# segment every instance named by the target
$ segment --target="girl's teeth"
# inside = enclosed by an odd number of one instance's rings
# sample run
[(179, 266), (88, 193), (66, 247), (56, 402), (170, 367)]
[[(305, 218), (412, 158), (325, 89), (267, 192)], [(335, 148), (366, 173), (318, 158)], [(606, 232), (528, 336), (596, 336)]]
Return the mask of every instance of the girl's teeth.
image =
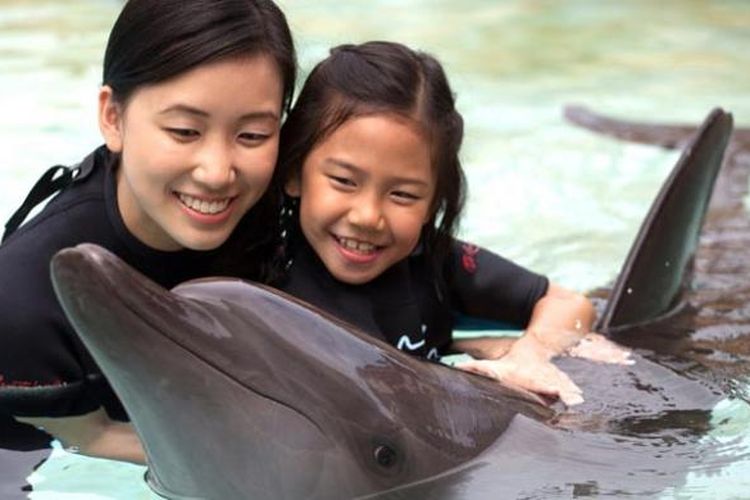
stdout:
[(229, 197), (223, 200), (211, 201), (202, 200), (185, 194), (180, 193), (179, 198), (184, 205), (194, 210), (203, 214), (211, 215), (219, 213), (226, 209), (230, 201)]
[(356, 250), (362, 252), (371, 252), (375, 250), (375, 245), (365, 242), (360, 242), (356, 240), (345, 238), (338, 238), (341, 245), (349, 249)]

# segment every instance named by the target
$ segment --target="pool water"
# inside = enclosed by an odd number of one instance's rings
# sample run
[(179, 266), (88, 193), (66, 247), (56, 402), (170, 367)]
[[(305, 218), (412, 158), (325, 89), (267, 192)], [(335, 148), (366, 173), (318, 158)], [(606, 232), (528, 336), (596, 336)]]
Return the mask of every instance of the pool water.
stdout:
[[(697, 123), (717, 104), (734, 113), (736, 124), (750, 126), (750, 5), (746, 0), (722, 1), (679, 0), (602, 2), (597, 0), (469, 0), (461, 2), (438, 0), (344, 2), (329, 0), (288, 0), (280, 2), (296, 36), (303, 75), (335, 44), (374, 39), (396, 40), (433, 53), (445, 64), (467, 126), (462, 158), (469, 182), (469, 199), (460, 234), (546, 275), (565, 286), (586, 290), (609, 283), (618, 271), (646, 210), (679, 153), (607, 139), (564, 122), (561, 111), (567, 103), (580, 103), (607, 114), (640, 120)], [(0, 220), (5, 220), (20, 203), (33, 182), (49, 165), (74, 163), (101, 142), (96, 125), (96, 97), (106, 36), (122, 3), (114, 0), (0, 0), (0, 174), (3, 195), (0, 199)], [(143, 468), (76, 456), (57, 447), (50, 459), (31, 475), (32, 498), (126, 499), (155, 497), (142, 483)], [(707, 438), (727, 443), (716, 466), (690, 469), (679, 486), (663, 490), (663, 497), (742, 498), (750, 485), (750, 460), (745, 455), (744, 429), (750, 426), (750, 410), (742, 399), (719, 401), (710, 419), (726, 423)], [(577, 496), (595, 496), (579, 488)]]

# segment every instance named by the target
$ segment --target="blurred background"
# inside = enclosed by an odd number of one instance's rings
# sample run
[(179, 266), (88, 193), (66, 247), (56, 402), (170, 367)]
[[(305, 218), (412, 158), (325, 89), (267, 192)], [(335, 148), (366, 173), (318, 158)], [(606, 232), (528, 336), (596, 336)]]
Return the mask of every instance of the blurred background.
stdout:
[[(459, 2), (440, 0), (379, 1), (285, 0), (279, 2), (289, 18), (298, 46), (302, 77), (335, 44), (380, 39), (396, 40), (435, 54), (445, 65), (467, 125), (462, 157), (470, 185), (470, 196), (461, 234), (575, 288), (588, 289), (612, 279), (652, 198), (676, 158), (676, 153), (614, 141), (576, 128), (563, 121), (560, 110), (566, 103), (580, 103), (607, 114), (642, 120), (699, 123), (714, 105), (733, 111), (737, 123), (750, 123), (750, 3), (745, 0), (602, 1), (598, 0), (470, 0)], [(38, 177), (49, 165), (75, 163), (101, 142), (95, 120), (96, 98), (106, 37), (123, 2), (105, 0), (0, 0), (0, 181), (4, 195), (0, 199), (0, 220), (6, 220)]]

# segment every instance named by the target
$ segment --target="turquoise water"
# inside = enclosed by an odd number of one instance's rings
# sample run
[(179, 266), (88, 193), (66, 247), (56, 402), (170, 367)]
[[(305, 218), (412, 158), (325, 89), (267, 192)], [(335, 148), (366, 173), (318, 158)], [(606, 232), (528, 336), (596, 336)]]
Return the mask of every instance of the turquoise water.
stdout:
[[(447, 1), (433, 0), (349, 2), (326, 0), (289, 0), (281, 2), (296, 35), (303, 73), (334, 44), (372, 39), (398, 40), (434, 53), (444, 63), (454, 86), (467, 128), (463, 159), (470, 185), (470, 197), (461, 233), (568, 286), (584, 290), (606, 283), (615, 276), (648, 205), (678, 155), (656, 148), (622, 143), (589, 133), (565, 123), (560, 115), (563, 104), (578, 102), (605, 113), (642, 120), (698, 122), (716, 104), (733, 112), (738, 123), (750, 126), (750, 3), (743, 1), (666, 0), (661, 2), (582, 0)], [(4, 196), (0, 200), (0, 221), (7, 218), (42, 171), (54, 163), (74, 163), (100, 142), (95, 120), (95, 106), (103, 47), (121, 2), (105, 0), (0, 0), (0, 177)], [(36, 489), (31, 498), (151, 498), (141, 480), (143, 468), (80, 457), (59, 450), (31, 477)], [(739, 461), (716, 472), (692, 471), (683, 490), (666, 492), (665, 497), (738, 498), (747, 490), (750, 462)], [(746, 403), (726, 400), (715, 409), (714, 418), (731, 421), (716, 438), (736, 444), (750, 420)]]

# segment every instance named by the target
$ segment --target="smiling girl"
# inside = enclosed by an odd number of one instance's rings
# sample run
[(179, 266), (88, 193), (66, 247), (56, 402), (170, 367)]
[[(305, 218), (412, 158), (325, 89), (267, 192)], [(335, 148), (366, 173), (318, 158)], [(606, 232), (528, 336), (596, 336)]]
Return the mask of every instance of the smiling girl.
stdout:
[[(277, 158), (280, 122), (291, 101), (297, 63), (285, 15), (269, 0), (131, 0), (125, 4), (111, 32), (104, 60), (103, 85), (99, 93), (99, 126), (106, 144), (87, 156), (74, 170), (58, 167), (40, 181), (8, 227), (0, 252), (0, 416), (0, 448), (23, 449), (48, 445), (49, 435), (30, 441), (30, 427), (11, 427), (9, 416), (43, 428), (80, 453), (142, 462), (144, 456), (121, 404), (66, 319), (54, 295), (49, 276), (49, 260), (58, 250), (87, 241), (104, 246), (156, 282), (167, 288), (189, 279), (216, 274), (238, 274), (238, 266), (224, 267), (226, 250), (236, 244), (232, 234), (239, 233), (259, 248), (244, 261), (243, 277), (260, 278), (263, 246), (271, 219), (258, 203), (270, 182)], [(29, 208), (60, 187), (62, 191), (35, 218), (18, 228)]]
[[(282, 131), (278, 177), (288, 196), (285, 209), (286, 275), (279, 285), (288, 292), (338, 316), (405, 351), (434, 360), (447, 353), (465, 352), (477, 358), (461, 367), (573, 404), (581, 401), (581, 390), (549, 360), (574, 346), (587, 334), (595, 316), (589, 300), (505, 259), (453, 238), (463, 202), (464, 180), (458, 155), (463, 133), (463, 120), (454, 105), (454, 98), (442, 68), (434, 58), (396, 43), (373, 42), (336, 47), (311, 73)], [(483, 338), (453, 340), (454, 313), (510, 323), (526, 332), (519, 340)], [(582, 354), (607, 361), (622, 361), (625, 354), (615, 351)]]

